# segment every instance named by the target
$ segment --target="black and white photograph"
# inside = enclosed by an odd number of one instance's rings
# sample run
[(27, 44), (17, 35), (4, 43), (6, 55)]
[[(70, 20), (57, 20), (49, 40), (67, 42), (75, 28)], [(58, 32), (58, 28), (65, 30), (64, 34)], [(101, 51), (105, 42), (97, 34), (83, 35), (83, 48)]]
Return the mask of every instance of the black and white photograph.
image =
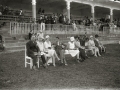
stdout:
[(120, 90), (120, 0), (0, 0), (0, 90)]

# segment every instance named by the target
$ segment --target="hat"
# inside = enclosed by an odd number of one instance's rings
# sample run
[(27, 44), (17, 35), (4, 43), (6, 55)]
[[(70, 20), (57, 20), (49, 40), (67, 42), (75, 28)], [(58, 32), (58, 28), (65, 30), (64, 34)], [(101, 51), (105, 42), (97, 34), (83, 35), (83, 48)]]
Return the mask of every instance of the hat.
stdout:
[(74, 37), (70, 37), (70, 41), (74, 41)]
[(92, 34), (90, 37), (91, 38), (93, 38)]
[(50, 37), (48, 34), (45, 38), (46, 38), (46, 39)]

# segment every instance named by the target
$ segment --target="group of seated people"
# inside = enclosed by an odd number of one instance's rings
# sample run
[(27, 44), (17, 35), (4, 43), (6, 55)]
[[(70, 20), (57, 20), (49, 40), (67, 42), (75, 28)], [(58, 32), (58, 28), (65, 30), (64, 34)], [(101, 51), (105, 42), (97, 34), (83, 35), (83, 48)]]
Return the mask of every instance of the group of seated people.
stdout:
[(42, 31), (39, 32), (35, 34), (32, 34), (30, 41), (28, 41), (26, 45), (27, 49), (27, 55), (33, 59), (33, 69), (36, 70), (37, 70), (37, 56), (40, 56), (42, 60), (43, 64), (43, 65), (45, 68), (50, 65), (51, 62), (55, 68), (56, 65), (55, 60), (56, 58), (60, 63), (65, 65), (67, 66), (68, 64), (66, 60), (65, 55), (69, 54), (70, 55), (73, 57), (77, 56), (76, 57), (76, 61), (79, 63), (82, 62), (86, 59), (89, 58), (88, 55), (89, 52), (90, 54), (96, 56), (94, 57), (101, 56), (102, 53), (105, 52), (105, 48), (101, 42), (100, 42), (98, 38), (100, 36), (96, 35), (95, 34), (95, 39), (92, 35), (88, 38), (87, 36), (85, 39), (84, 45), (85, 46), (81, 45), (80, 41), (80, 37), (78, 36), (70, 37), (70, 39), (68, 43), (63, 43), (61, 42), (59, 37), (56, 37), (56, 41), (53, 45), (50, 40), (50, 36), (48, 35), (46, 35), (44, 39), (43, 35), (41, 38), (41, 35)]

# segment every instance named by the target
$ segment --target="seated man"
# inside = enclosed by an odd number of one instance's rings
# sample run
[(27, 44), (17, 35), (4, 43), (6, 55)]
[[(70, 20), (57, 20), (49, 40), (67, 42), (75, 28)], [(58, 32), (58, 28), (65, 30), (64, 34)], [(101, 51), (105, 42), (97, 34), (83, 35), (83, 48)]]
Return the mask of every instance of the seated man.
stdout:
[(74, 37), (70, 37), (70, 41), (68, 43), (67, 50), (65, 50), (65, 54), (69, 54), (73, 57), (77, 56), (77, 61), (79, 64), (80, 60), (79, 56), (79, 52), (78, 48), (75, 47)]
[(3, 42), (3, 38), (0, 34), (0, 50), (2, 50), (2, 52), (5, 48), (4, 41)]
[(75, 45), (79, 50), (80, 52), (80, 56), (82, 60), (80, 61), (84, 61), (85, 60), (87, 56), (85, 51), (85, 47), (83, 46), (81, 46), (78, 36), (73, 37), (75, 38)]
[[(33, 35), (32, 34), (31, 40), (26, 43), (27, 51), (27, 55), (33, 59), (33, 69), (36, 70), (37, 70), (37, 56), (39, 52), (39, 49), (35, 40), (35, 36)], [(45, 57), (41, 55), (41, 56), (43, 63), (47, 62), (45, 61)]]
[(100, 54), (103, 54), (101, 53), (106, 51), (104, 46), (103, 45), (99, 40), (98, 37), (99, 37), (96, 33), (94, 41), (95, 42), (95, 46), (99, 48)]

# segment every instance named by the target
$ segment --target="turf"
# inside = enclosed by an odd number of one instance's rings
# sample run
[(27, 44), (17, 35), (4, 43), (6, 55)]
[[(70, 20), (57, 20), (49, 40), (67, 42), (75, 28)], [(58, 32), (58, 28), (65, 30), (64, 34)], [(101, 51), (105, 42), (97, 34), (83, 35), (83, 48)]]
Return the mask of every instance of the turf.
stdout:
[(71, 58), (70, 56), (66, 56), (68, 64), (68, 66), (60, 65), (58, 61), (56, 59), (56, 67), (50, 66), (46, 69), (41, 66), (39, 69), (39, 71), (30, 70), (30, 69), (29, 65), (26, 69), (24, 66), (24, 52), (18, 52), (12, 53), (0, 54), (0, 90), (7, 89), (15, 90), (32, 89), (39, 89), (37, 90), (46, 89), (77, 89), (79, 90), (80, 88), (87, 89), (93, 88), (96, 89), (107, 88), (112, 90), (115, 89), (120, 89), (120, 45), (116, 44), (112, 44), (110, 45), (106, 45), (107, 49), (107, 52), (100, 57), (92, 57), (84, 61), (85, 62), (77, 63), (75, 60), (75, 58)]

